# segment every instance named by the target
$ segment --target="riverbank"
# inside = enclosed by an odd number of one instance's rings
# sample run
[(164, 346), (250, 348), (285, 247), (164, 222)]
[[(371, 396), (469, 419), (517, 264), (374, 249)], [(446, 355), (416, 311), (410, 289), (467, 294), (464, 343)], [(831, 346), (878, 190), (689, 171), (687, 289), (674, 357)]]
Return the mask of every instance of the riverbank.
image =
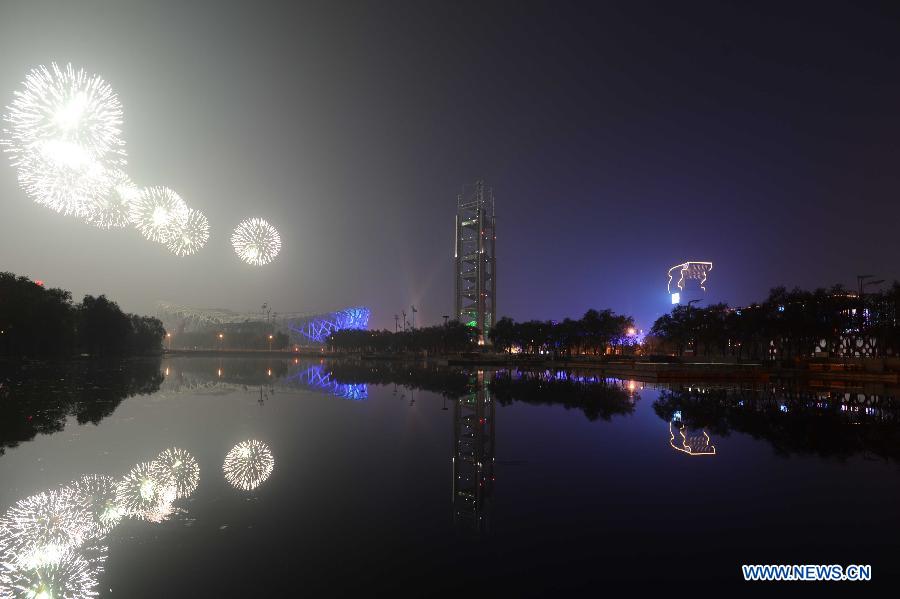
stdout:
[(409, 353), (388, 354), (382, 353), (343, 353), (327, 352), (320, 348), (300, 348), (285, 350), (167, 350), (165, 355), (204, 356), (225, 356), (291, 358), (295, 357), (361, 360), (416, 361), (442, 365), (473, 368), (590, 369), (609, 377), (635, 379), (645, 382), (728, 381), (767, 382), (773, 379), (802, 379), (811, 384), (821, 381), (850, 381), (860, 383), (900, 384), (900, 358), (863, 358), (844, 360), (803, 360), (759, 362), (717, 361), (668, 357), (592, 357), (583, 356), (553, 359), (542, 357), (489, 353), (431, 356)]

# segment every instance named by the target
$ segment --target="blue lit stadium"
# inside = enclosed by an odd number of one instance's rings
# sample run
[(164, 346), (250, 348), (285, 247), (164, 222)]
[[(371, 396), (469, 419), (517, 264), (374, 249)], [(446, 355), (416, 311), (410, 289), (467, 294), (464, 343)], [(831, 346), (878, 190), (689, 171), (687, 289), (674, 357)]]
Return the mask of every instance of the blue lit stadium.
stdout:
[(241, 313), (223, 309), (200, 309), (164, 302), (157, 302), (157, 315), (164, 323), (166, 330), (178, 334), (208, 330), (221, 330), (225, 331), (261, 327), (289, 335), (292, 344), (299, 345), (321, 344), (335, 331), (346, 329), (367, 329), (371, 310), (364, 307), (350, 307), (335, 312), (314, 314), (297, 312), (285, 313), (270, 311)]
[(363, 307), (352, 307), (336, 312), (327, 314), (308, 316), (291, 321), (288, 326), (291, 332), (298, 334), (315, 343), (324, 343), (333, 332), (348, 329), (367, 329), (370, 315), (370, 309)]

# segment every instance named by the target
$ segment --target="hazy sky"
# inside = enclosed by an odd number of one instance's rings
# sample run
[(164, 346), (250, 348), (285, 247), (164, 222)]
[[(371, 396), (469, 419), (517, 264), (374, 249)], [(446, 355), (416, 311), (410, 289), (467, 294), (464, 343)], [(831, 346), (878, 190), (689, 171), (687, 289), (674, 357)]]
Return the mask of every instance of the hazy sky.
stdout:
[[(633, 314), (645, 328), (671, 305), (665, 288), (667, 267), (689, 259), (714, 261), (709, 298), (740, 304), (764, 297), (771, 286), (853, 284), (859, 272), (900, 279), (900, 14), (897, 9), (816, 3), (701, 3), (501, 2), (166, 2), (1, 0), (0, 10), (0, 91), (6, 106), (29, 68), (49, 61), (70, 62), (105, 76), (123, 102), (130, 175), (141, 185), (169, 185), (210, 218), (212, 240), (198, 255), (180, 259), (131, 230), (104, 232), (34, 204), (18, 189), (13, 168), (0, 168), (0, 267), (76, 292), (106, 293), (130, 311), (151, 312), (157, 299), (249, 311), (268, 301), (277, 312), (329, 310), (350, 305), (370, 305), (375, 327), (393, 327), (393, 314), (416, 303), (420, 323), (437, 322), (452, 310), (452, 236), (456, 194), (462, 185), (483, 176), (497, 196), (498, 313), (519, 319), (576, 317), (592, 306)], [(280, 228), (283, 254), (267, 267), (247, 267), (232, 252), (228, 240), (232, 227), (248, 216), (261, 216)]]

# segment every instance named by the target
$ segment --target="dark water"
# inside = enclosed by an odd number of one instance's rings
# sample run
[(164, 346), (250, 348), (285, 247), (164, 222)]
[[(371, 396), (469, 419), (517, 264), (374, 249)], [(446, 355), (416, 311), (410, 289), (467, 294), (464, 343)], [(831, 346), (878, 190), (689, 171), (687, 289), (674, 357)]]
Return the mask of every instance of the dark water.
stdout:
[[(873, 564), (873, 583), (895, 586), (900, 528), (900, 403), (880, 388), (808, 389), (777, 385), (738, 388), (696, 384), (668, 388), (633, 381), (599, 380), (588, 372), (461, 371), (414, 365), (196, 358), (103, 365), (67, 364), (0, 369), (0, 510), (7, 512), (0, 533), (6, 590), (16, 586), (76, 597), (216, 597), (233, 596), (506, 594), (510, 595), (599, 594), (612, 587), (710, 590), (721, 585), (742, 586), (741, 563)], [(69, 484), (86, 474), (106, 475), (112, 494), (101, 516), (86, 508), (84, 488)], [(158, 468), (139, 480), (125, 475), (170, 448), (185, 449), (166, 484)], [(42, 529), (33, 522), (47, 511), (58, 512)], [(67, 541), (76, 548), (48, 550), (42, 545)], [(193, 457), (200, 476), (184, 469)], [(251, 439), (259, 442), (248, 449), (232, 448)], [(227, 478), (222, 463), (232, 451)]]

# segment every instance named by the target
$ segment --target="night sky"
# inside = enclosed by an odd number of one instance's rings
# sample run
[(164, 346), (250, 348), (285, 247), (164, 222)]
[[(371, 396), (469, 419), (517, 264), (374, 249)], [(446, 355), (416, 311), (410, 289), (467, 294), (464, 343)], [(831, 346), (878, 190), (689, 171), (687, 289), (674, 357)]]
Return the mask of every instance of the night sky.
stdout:
[[(112, 84), (124, 106), (129, 172), (140, 185), (169, 185), (209, 217), (213, 238), (197, 256), (177, 258), (132, 230), (104, 232), (37, 206), (19, 190), (12, 167), (0, 167), (0, 267), (81, 293), (106, 293), (129, 311), (152, 312), (159, 298), (195, 306), (253, 310), (266, 301), (278, 312), (330, 310), (354, 304), (372, 307), (374, 327), (393, 327), (393, 315), (415, 303), (420, 324), (437, 323), (452, 311), (453, 217), (459, 188), (483, 176), (497, 196), (498, 313), (518, 319), (578, 317), (591, 306), (634, 315), (644, 329), (670, 307), (665, 274), (669, 266), (689, 259), (714, 261), (706, 298), (741, 305), (764, 297), (771, 286), (854, 286), (857, 273), (900, 279), (900, 9), (897, 4), (782, 3), (368, 2), (5, 2), (0, 4), (0, 92), (6, 106), (30, 67), (56, 60), (100, 73)], [(227, 238), (239, 219), (263, 216), (280, 229), (285, 247), (275, 263), (262, 268), (243, 265), (232, 252)]]

